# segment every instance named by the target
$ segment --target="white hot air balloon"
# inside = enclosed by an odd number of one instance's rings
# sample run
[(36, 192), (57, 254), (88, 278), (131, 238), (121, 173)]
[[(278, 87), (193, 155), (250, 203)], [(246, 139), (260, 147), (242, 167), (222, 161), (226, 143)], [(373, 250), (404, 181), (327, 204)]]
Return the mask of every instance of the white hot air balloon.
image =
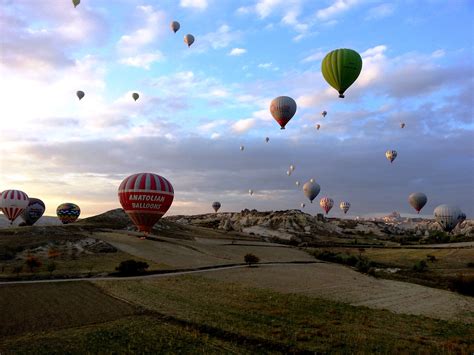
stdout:
[(0, 209), (4, 214), (10, 222), (12, 224), (15, 220), (27, 207), (29, 203), (29, 199), (26, 193), (22, 191), (16, 190), (4, 190), (0, 195)]
[(252, 189), (248, 189), (250, 190), (248, 192), (250, 196), (252, 196), (254, 192)]
[(241, 152), (242, 151), (244, 151), (244, 147), (242, 144), (240, 147)]
[(314, 177), (313, 179), (312, 177), (310, 180), (311, 183), (314, 183), (315, 181)]
[(458, 207), (443, 204), (436, 207), (434, 211), (434, 215), (435, 219), (445, 232), (451, 232), (455, 228), (459, 221), (459, 218), (462, 212)]
[(300, 182), (298, 181), (295, 182), (295, 183), (298, 188), (300, 186)]
[(301, 205), (301, 208), (304, 208), (305, 207), (305, 203), (301, 203), (300, 207)]
[(289, 176), (291, 176), (291, 171), (289, 170), (285, 172), (287, 173), (286, 174)]
[(290, 165), (289, 168), (292, 173), (295, 169), (295, 166), (294, 165)]

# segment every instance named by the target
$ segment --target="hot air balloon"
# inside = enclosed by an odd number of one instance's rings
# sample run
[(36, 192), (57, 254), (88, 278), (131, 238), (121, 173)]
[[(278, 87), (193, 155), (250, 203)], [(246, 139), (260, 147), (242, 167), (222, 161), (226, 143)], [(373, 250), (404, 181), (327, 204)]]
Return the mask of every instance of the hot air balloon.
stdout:
[(389, 150), (387, 151), (386, 151), (385, 155), (388, 160), (392, 163), (395, 159), (397, 156), (397, 152), (394, 150)]
[(350, 208), (351, 204), (348, 202), (345, 201), (341, 202), (339, 206), (342, 211), (343, 211), (345, 215), (346, 214)]
[(45, 209), (45, 205), (43, 201), (39, 199), (35, 198), (29, 198), (29, 202), (28, 205), (23, 211), (20, 216), (24, 221), (27, 226), (31, 226), (35, 223), (41, 218), (44, 213)]
[(85, 94), (84, 92), (79, 90), (79, 91), (76, 92), (76, 94), (80, 101), (85, 95)]
[(465, 221), (467, 217), (465, 213), (463, 212), (461, 212), (458, 218), (458, 225), (461, 226), (461, 224)]
[(300, 207), (301, 205), (301, 208), (304, 208), (305, 207), (305, 203), (301, 203)]
[(310, 182), (306, 182), (303, 187), (303, 191), (305, 195), (310, 201), (312, 204), (312, 202), (320, 192), (320, 185), (314, 182), (308, 181)]
[(216, 201), (212, 203), (212, 207), (216, 213), (217, 213), (221, 206), (221, 203), (217, 201)]
[(170, 25), (171, 28), (174, 33), (175, 33), (180, 29), (180, 25), (179, 22), (175, 21), (172, 21)]
[(422, 208), (424, 207), (427, 202), (427, 197), (424, 193), (418, 192), (410, 194), (408, 200), (411, 206), (419, 213)]
[(285, 173), (289, 176), (291, 176), (291, 172), (292, 174), (291, 170), (289, 170)]
[(334, 204), (334, 202), (331, 198), (325, 197), (320, 200), (320, 207), (324, 210), (327, 215), (329, 211), (330, 211)]
[(294, 165), (290, 165), (289, 168), (292, 173), (295, 169), (295, 166)]
[(405, 123), (401, 123), (400, 126), (402, 129), (405, 127)]
[(312, 177), (310, 180), (311, 183), (314, 183), (315, 181), (314, 177), (313, 179)]
[(29, 201), (27, 194), (22, 191), (16, 190), (4, 190), (0, 195), (0, 209), (4, 214), (10, 222), (12, 224), (14, 221), (23, 211), (28, 205)]
[(254, 191), (251, 189), (249, 189), (248, 193), (250, 194), (248, 195), (253, 195)]
[(76, 204), (72, 203), (64, 203), (60, 205), (57, 208), (56, 212), (59, 219), (63, 224), (67, 224), (75, 222), (78, 218), (80, 214), (81, 210), (80, 209)]
[(321, 67), (322, 73), (325, 79), (332, 87), (338, 91), (340, 98), (344, 98), (344, 92), (357, 80), (362, 68), (362, 58), (356, 51), (349, 49), (338, 49), (332, 51), (326, 55), (322, 62)]
[(241, 145), (240, 148), (241, 152), (242, 151), (244, 150), (244, 146)]
[(316, 124), (316, 126), (315, 126), (317, 130), (319, 130), (321, 126), (320, 124)]
[(300, 186), (300, 182), (298, 181), (295, 182), (295, 183), (298, 188)]
[(296, 102), (290, 97), (286, 96), (280, 96), (274, 99), (273, 99), (270, 105), (270, 111), (273, 117), (278, 123), (281, 127), (281, 129), (285, 129), (285, 125), (289, 122), (296, 112), (297, 108)]
[(72, 0), (72, 2), (75, 8), (80, 4), (80, 0)]
[(139, 94), (137, 93), (133, 93), (132, 96), (135, 101), (137, 101), (139, 97)]
[(195, 40), (193, 35), (189, 34), (188, 34), (184, 36), (184, 41), (188, 46), (189, 47), (193, 44)]
[(443, 204), (436, 207), (434, 211), (434, 215), (435, 219), (444, 231), (451, 232), (455, 228), (459, 221), (459, 217), (462, 212), (458, 207)]
[(138, 229), (146, 235), (150, 232), (155, 223), (165, 214), (172, 204), (174, 197), (174, 191), (170, 182), (162, 176), (152, 173), (138, 173), (125, 178), (120, 185), (118, 189), (118, 194), (119, 200), (124, 210)]
[(270, 139), (268, 138), (270, 137), (266, 137), (265, 139), (266, 143), (268, 143)]
[(326, 117), (327, 113), (327, 111), (323, 111), (321, 114), (323, 118)]

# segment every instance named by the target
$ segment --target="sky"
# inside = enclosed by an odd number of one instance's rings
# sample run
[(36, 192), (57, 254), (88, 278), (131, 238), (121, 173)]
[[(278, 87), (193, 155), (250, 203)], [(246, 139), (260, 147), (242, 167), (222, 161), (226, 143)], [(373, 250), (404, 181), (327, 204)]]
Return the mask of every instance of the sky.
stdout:
[[(421, 214), (429, 218), (437, 205), (444, 203), (458, 205), (471, 219), (474, 213), (474, 24), (474, 2), (467, 0), (402, 0), (398, 1), (352, 0), (85, 0), (75, 9), (70, 0), (0, 0), (0, 190), (19, 189), (46, 202), (48, 215), (54, 215), (56, 206), (66, 201), (79, 204), (83, 218), (120, 207), (116, 190), (126, 175), (149, 171), (164, 176), (174, 185), (175, 199), (168, 214), (193, 214), (211, 212), (212, 201), (221, 201), (221, 211), (238, 211), (242, 209), (279, 210), (298, 208), (304, 201), (306, 213), (320, 213), (319, 198), (333, 197), (336, 205), (329, 214), (340, 218), (339, 201), (350, 201), (349, 217), (381, 215), (396, 211), (408, 216), (414, 213), (407, 201), (410, 192), (424, 192), (429, 200)], [(320, 68), (325, 54), (337, 48), (352, 48), (363, 57), (362, 73), (343, 99), (323, 79)], [(268, 112), (272, 98), (283, 95), (294, 97), (299, 109), (283, 131)], [(322, 189), (312, 206), (294, 182), (304, 183), (313, 177)], [(385, 150), (397, 150), (398, 157), (391, 165), (385, 157)], [(189, 49), (182, 39), (186, 33), (194, 34), (195, 42)], [(172, 20), (180, 21), (181, 28), (175, 35), (169, 27)], [(297, 168), (289, 178), (286, 173), (291, 163)], [(83, 90), (86, 96), (79, 101), (75, 93)], [(136, 103), (132, 98), (133, 91), (141, 95)], [(320, 113), (325, 109), (328, 113), (324, 119)]]

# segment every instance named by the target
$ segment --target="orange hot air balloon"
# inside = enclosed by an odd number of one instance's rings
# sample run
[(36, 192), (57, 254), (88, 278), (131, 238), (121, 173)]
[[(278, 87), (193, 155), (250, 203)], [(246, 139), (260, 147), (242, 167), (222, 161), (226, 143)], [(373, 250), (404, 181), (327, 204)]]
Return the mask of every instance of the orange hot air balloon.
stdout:
[(121, 205), (130, 218), (140, 231), (148, 234), (157, 221), (165, 214), (172, 204), (174, 197), (174, 191), (170, 182), (163, 177), (153, 173), (138, 173), (130, 176), (123, 180), (118, 190), (118, 194)]

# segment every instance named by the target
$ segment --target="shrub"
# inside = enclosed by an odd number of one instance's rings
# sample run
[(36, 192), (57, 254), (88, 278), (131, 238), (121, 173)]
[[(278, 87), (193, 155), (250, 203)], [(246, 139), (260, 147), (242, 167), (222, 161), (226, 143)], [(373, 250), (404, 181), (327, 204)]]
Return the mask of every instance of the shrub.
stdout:
[(21, 265), (17, 265), (13, 267), (12, 272), (16, 274), (17, 277), (19, 277), (19, 275), (22, 271), (23, 270), (23, 266)]
[(143, 273), (150, 266), (145, 262), (138, 261), (132, 260), (125, 260), (127, 261), (122, 261), (116, 269), (120, 274), (127, 275), (133, 275)]
[(252, 264), (255, 264), (259, 262), (261, 260), (256, 255), (249, 253), (245, 255), (244, 258), (245, 263), (248, 264), (249, 268)]
[(463, 274), (459, 274), (455, 277), (451, 278), (450, 283), (450, 288), (454, 291), (467, 295), (474, 296), (474, 275), (470, 275), (466, 276)]
[(434, 255), (430, 255), (430, 254), (426, 256), (426, 257), (429, 262), (433, 262), (437, 261), (436, 257)]
[(35, 268), (38, 268), (42, 266), (42, 262), (36, 257), (31, 255), (27, 257), (26, 264), (32, 273), (34, 272)]
[(373, 267), (373, 263), (366, 258), (360, 257), (359, 256), (357, 264), (355, 266), (357, 270), (364, 273), (368, 273), (369, 269), (370, 269)]
[(55, 262), (54, 261), (47, 263), (47, 269), (50, 274), (50, 277), (54, 271), (55, 271), (57, 266)]
[(474, 268), (474, 262), (469, 262), (468, 264), (467, 262), (467, 267), (472, 268)]
[(413, 270), (419, 272), (424, 272), (427, 267), (428, 266), (425, 260), (420, 260), (413, 266)]

